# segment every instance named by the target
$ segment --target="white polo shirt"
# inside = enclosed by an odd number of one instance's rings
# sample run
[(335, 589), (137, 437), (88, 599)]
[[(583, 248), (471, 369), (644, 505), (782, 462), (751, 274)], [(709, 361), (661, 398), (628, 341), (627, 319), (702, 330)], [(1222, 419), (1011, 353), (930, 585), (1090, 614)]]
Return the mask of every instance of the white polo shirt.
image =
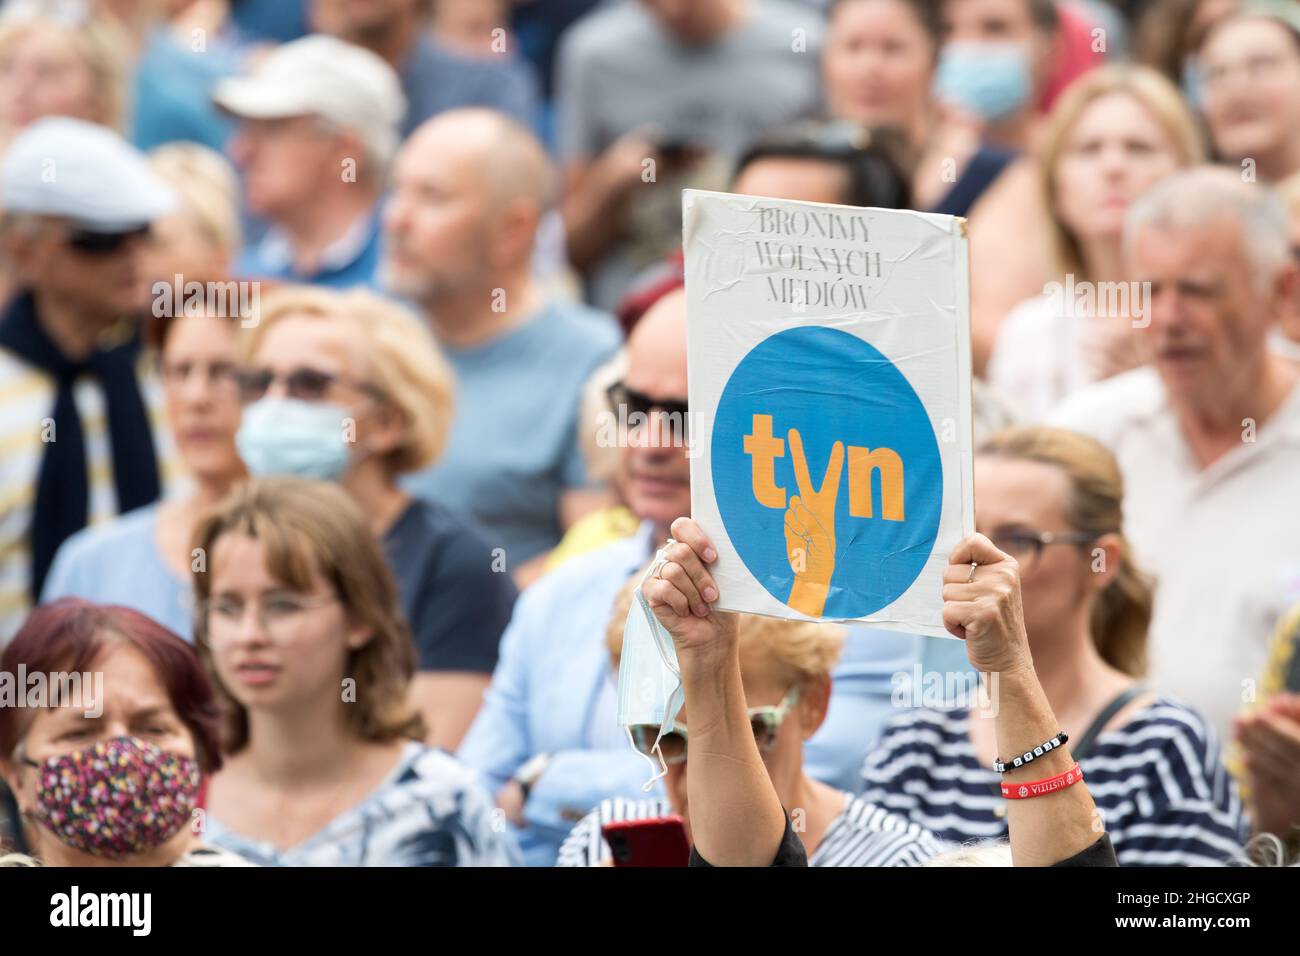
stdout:
[(1064, 401), (1051, 416), (1051, 423), (1096, 437), (1116, 455), (1125, 481), (1124, 528), (1141, 567), (1158, 578), (1150, 640), (1152, 684), (1203, 711), (1223, 736), (1262, 674), (1271, 635), (1285, 612), (1300, 599), (1300, 385), (1253, 435), (1204, 470), (1195, 462), (1155, 369), (1146, 366), (1085, 388)]

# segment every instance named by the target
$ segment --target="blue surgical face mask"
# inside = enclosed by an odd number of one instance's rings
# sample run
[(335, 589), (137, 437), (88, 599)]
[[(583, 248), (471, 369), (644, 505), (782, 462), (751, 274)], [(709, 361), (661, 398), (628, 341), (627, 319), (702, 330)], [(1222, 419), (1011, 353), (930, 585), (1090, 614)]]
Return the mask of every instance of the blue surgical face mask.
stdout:
[(938, 99), (966, 111), (987, 122), (997, 120), (1013, 114), (1029, 100), (1032, 90), (1028, 57), (1024, 48), (1019, 44), (984, 42), (950, 42), (943, 47), (934, 83), (934, 93)]
[[(666, 766), (660, 748), (660, 739), (671, 730), (684, 702), (684, 692), (672, 637), (658, 620), (638, 584), (625, 624), (620, 661), (617, 692), (617, 717), (619, 725), (625, 729), (633, 748), (650, 761), (654, 773), (642, 788), (648, 791), (658, 779), (666, 774)], [(637, 748), (630, 728), (639, 725), (658, 726), (659, 730), (652, 748), (653, 757)], [(657, 567), (657, 561), (642, 579), (642, 584)]]
[(307, 402), (298, 399), (266, 397), (245, 407), (236, 439), (237, 448), (249, 472), (255, 477), (284, 475), (323, 480), (338, 480), (346, 470), (349, 458), (349, 447), (343, 432), (347, 411), (340, 406), (328, 403)]

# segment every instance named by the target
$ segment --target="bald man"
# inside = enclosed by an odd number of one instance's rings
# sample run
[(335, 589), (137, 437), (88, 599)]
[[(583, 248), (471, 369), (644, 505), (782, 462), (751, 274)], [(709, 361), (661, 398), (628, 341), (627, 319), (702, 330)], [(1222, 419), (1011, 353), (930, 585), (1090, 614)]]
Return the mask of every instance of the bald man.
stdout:
[[(515, 828), (528, 865), (553, 865), (561, 842), (575, 823), (608, 797), (640, 798), (648, 768), (616, 723), (616, 676), (604, 638), (616, 594), (667, 539), (670, 522), (690, 511), (689, 452), (669, 417), (647, 413), (648, 425), (618, 433), (622, 490), (628, 507), (641, 522), (637, 534), (567, 561), (522, 593), (502, 640), (500, 659), (482, 709), (459, 751), (460, 759), (481, 773)], [(639, 322), (628, 343), (628, 371), (613, 392), (629, 408), (619, 421), (643, 421), (631, 412), (671, 408), (687, 398), (684, 294), (676, 292), (659, 301)]]
[(385, 254), (379, 273), (385, 288), (419, 306), (455, 369), (457, 379), (456, 416), (447, 450), (432, 468), (411, 478), (407, 490), (473, 517), (498, 549), (501, 565), (526, 584), (569, 524), (606, 500), (603, 490), (589, 488), (577, 437), (577, 414), (582, 388), (589, 374), (618, 348), (621, 339), (613, 318), (580, 305), (548, 298), (532, 277), (531, 261), (539, 224), (552, 198), (554, 175), (542, 146), (527, 129), (503, 114), (481, 108), (446, 112), (418, 127), (399, 153), (383, 218)]

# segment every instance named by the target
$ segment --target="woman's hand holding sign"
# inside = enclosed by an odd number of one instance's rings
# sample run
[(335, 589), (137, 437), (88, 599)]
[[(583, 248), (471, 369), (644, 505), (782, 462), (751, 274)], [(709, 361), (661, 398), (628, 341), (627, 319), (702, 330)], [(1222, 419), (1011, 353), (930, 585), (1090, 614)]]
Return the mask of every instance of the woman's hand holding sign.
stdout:
[(1019, 567), (1015, 559), (1002, 552), (983, 534), (974, 534), (958, 544), (951, 553), (943, 578), (943, 623), (948, 632), (966, 641), (969, 660), (978, 671), (998, 673), (1032, 667), (1021, 603)]

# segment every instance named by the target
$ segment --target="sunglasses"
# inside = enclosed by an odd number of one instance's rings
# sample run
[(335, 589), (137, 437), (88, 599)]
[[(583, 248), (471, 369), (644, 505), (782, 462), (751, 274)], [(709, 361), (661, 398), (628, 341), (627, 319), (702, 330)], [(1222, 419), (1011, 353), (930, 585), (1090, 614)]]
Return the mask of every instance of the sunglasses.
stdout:
[(67, 235), (67, 245), (74, 250), (86, 255), (103, 256), (114, 254), (130, 241), (139, 238), (148, 238), (150, 234), (150, 226), (144, 226), (137, 229), (120, 232), (99, 232), (76, 228), (70, 229)]
[(687, 421), (688, 403), (686, 399), (657, 399), (630, 388), (620, 381), (608, 387), (606, 394), (612, 410), (617, 414), (620, 408), (626, 408), (628, 414), (639, 412), (648, 419), (652, 411), (657, 409), (671, 416), (676, 415), (684, 427)]
[(264, 369), (247, 370), (240, 373), (238, 378), (241, 398), (244, 403), (252, 403), (264, 397), (276, 381), (283, 381), (288, 395), (292, 398), (312, 402), (323, 400), (335, 383), (348, 385), (381, 399), (384, 393), (373, 386), (344, 376), (303, 367), (287, 373), (277, 373)]
[[(780, 728), (799, 697), (799, 689), (797, 685), (789, 691), (779, 705), (749, 708), (748, 712), (751, 729), (760, 752), (769, 752), (775, 745)], [(661, 754), (666, 765), (679, 765), (687, 760), (688, 727), (680, 723), (674, 723), (673, 730), (663, 736), (659, 742)], [(653, 747), (660, 728), (656, 725), (634, 725), (629, 728), (633, 742), (640, 753), (653, 759)]]

